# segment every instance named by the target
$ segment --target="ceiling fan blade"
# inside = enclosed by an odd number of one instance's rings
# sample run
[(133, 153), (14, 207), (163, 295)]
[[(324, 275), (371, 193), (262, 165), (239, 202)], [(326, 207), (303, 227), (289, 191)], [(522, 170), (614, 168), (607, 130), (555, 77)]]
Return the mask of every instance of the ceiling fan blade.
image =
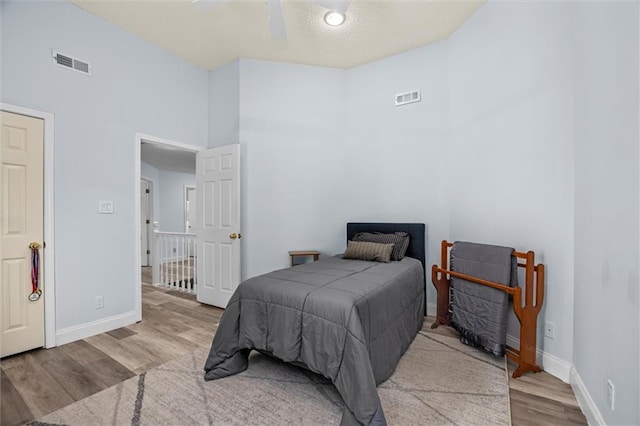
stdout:
[(287, 38), (287, 34), (284, 16), (282, 6), (281, 0), (267, 0), (268, 16), (269, 25), (272, 37), (274, 41), (280, 42), (284, 42)]
[(336, 11), (344, 15), (349, 7), (350, 2), (346, 0), (339, 1), (337, 0), (312, 0), (312, 2), (327, 9), (331, 10)]

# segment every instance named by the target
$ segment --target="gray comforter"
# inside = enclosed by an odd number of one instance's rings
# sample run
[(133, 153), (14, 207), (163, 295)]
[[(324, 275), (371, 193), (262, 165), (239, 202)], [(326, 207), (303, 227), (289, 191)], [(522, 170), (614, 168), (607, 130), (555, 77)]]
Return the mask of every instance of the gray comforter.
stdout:
[[(468, 281), (460, 278), (452, 277), (451, 282), (451, 326), (459, 332), (463, 343), (480, 348), (497, 356), (503, 356), (505, 351), (509, 302), (508, 294), (500, 290)], [(464, 242), (455, 242), (451, 249), (451, 270), (457, 272), (509, 286), (517, 286), (517, 259), (513, 254), (514, 248)]]
[(249, 351), (254, 349), (270, 354), (284, 361), (301, 365), (330, 379), (342, 396), (345, 406), (341, 424), (386, 424), (378, 396), (376, 386), (392, 374), (400, 357), (408, 347), (422, 325), (424, 317), (424, 272), (421, 262), (411, 258), (389, 264), (331, 258), (269, 273), (243, 282), (232, 297), (220, 321), (205, 367), (205, 380), (212, 380), (241, 372), (247, 368)]

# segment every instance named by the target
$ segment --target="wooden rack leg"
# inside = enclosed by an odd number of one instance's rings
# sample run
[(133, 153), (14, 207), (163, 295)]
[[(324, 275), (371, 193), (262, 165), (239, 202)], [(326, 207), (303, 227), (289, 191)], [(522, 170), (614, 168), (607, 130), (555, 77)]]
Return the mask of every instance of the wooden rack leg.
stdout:
[[(536, 372), (541, 372), (542, 368), (536, 364), (536, 356), (537, 352), (536, 341), (537, 337), (536, 334), (537, 327), (535, 326), (537, 319), (537, 312), (527, 310), (523, 312), (523, 320), (520, 327), (520, 343), (518, 367), (514, 372), (512, 376), (516, 378), (529, 371)], [(533, 322), (534, 326), (529, 325)]]
[(439, 324), (448, 325), (449, 323), (449, 306), (450, 302), (449, 298), (450, 290), (450, 281), (442, 275), (438, 278), (438, 273), (435, 264), (432, 270), (432, 283), (436, 289), (437, 297), (437, 316), (435, 321), (431, 326), (432, 329), (437, 328)]
[[(433, 264), (432, 269), (432, 281), (437, 293), (437, 317), (435, 322), (431, 326), (432, 329), (437, 328), (439, 324), (448, 325), (450, 321), (449, 309), (450, 303), (450, 280), (443, 274), (439, 274), (437, 266)], [(452, 246), (452, 244), (445, 240), (441, 240), (441, 267), (446, 270), (448, 267), (448, 248)]]
[[(514, 295), (514, 310), (520, 322), (520, 347), (519, 352), (518, 367), (514, 372), (512, 376), (516, 378), (529, 371), (536, 372), (541, 372), (542, 368), (536, 363), (537, 347), (537, 323), (538, 315), (542, 305), (544, 293), (544, 265), (540, 264), (533, 267), (534, 259), (533, 252), (527, 252), (527, 258), (525, 292), (525, 307), (515, 306), (521, 302), (520, 293)], [(534, 269), (536, 273), (536, 281), (535, 286), (536, 292), (535, 303), (534, 305), (533, 295), (534, 281), (533, 283)]]

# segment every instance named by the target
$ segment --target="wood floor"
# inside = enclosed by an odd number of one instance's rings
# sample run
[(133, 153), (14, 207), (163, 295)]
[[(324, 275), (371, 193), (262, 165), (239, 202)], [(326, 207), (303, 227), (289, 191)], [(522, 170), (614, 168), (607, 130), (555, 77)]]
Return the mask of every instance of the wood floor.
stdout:
[[(209, 347), (222, 313), (221, 309), (199, 304), (193, 296), (143, 284), (143, 322), (47, 350), (39, 349), (0, 360), (1, 386), (0, 424), (6, 426), (23, 424), (98, 392), (168, 361), (187, 354), (199, 347)], [(538, 373), (510, 380), (511, 409), (513, 425), (552, 425), (587, 424), (569, 385), (546, 373)], [(423, 328), (424, 332), (455, 333), (445, 326), (431, 332), (429, 326), (432, 320), (428, 318)]]
[[(529, 373), (516, 379), (509, 377), (512, 424), (518, 426), (581, 425), (587, 425), (587, 421), (578, 404), (570, 385), (545, 372), (535, 374)], [(457, 332), (449, 327), (441, 326), (432, 331), (430, 327), (436, 317), (426, 317), (423, 327), (421, 332), (458, 336)], [(510, 360), (508, 366), (511, 374), (518, 366)]]

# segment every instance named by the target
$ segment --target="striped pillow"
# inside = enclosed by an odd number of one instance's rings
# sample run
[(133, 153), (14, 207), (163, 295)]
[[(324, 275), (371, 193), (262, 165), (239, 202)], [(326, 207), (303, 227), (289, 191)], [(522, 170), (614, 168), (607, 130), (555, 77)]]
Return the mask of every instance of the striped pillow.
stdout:
[(389, 263), (391, 259), (391, 253), (394, 246), (392, 243), (384, 244), (369, 242), (364, 242), (348, 241), (347, 249), (341, 258), (348, 259), (365, 260)]
[(404, 257), (408, 248), (410, 238), (409, 234), (405, 232), (385, 233), (376, 232), (372, 233), (368, 232), (359, 232), (354, 235), (353, 241), (365, 241), (384, 244), (393, 243), (394, 247), (391, 256), (391, 260), (402, 260)]

